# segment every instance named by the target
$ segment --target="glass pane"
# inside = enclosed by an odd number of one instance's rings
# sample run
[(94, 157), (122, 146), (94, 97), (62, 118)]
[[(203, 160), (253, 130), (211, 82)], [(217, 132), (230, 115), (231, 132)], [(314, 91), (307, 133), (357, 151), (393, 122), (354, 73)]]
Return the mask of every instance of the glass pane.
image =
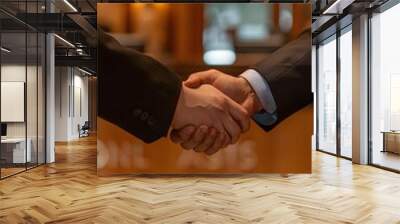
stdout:
[[(27, 30), (27, 77), (26, 84), (27, 92), (26, 97), (27, 129), (27, 149), (31, 151), (30, 156), (31, 156), (30, 160), (27, 164), (28, 168), (36, 166), (38, 162), (38, 157), (37, 134), (38, 130), (37, 119), (37, 114), (38, 110), (37, 106), (38, 102), (37, 100), (38, 96), (37, 82), (38, 70), (38, 35), (36, 31), (32, 30)], [(27, 2), (27, 6), (26, 13), (37, 13), (39, 10), (37, 1)]]
[(31, 151), (26, 149), (26, 131), (25, 108), (26, 74), (26, 32), (19, 32), (7, 33), (3, 32), (1, 35), (1, 88), (1, 121), (2, 127), (1, 146), (2, 176), (3, 177), (25, 170), (26, 161), (30, 161), (31, 155)]
[[(25, 24), (11, 18), (5, 23), (0, 23), (1, 45), (1, 107), (1, 120), (2, 124), (1, 131), (0, 160), (1, 174), (1, 178), (22, 171), (39, 163), (44, 163), (45, 159), (44, 135), (45, 131), (45, 77), (44, 73), (45, 57), (45, 35), (29, 29)], [(44, 12), (45, 8), (45, 0), (40, 1), (1, 1), (0, 5), (7, 13), (0, 12), (0, 17), (5, 18), (9, 18), (8, 14), (15, 15), (26, 12), (31, 13)]]
[(332, 153), (336, 153), (336, 73), (336, 40), (334, 36), (332, 40), (326, 43), (319, 46), (318, 51), (318, 149)]
[(45, 35), (40, 33), (39, 32), (38, 39), (39, 37), (38, 48), (38, 75), (37, 79), (38, 85), (38, 137), (37, 143), (38, 151), (38, 163), (41, 164), (45, 163), (45, 56), (46, 58), (45, 49)]
[(28, 51), (27, 60), (28, 58), (27, 67), (27, 78), (26, 83), (27, 91), (26, 100), (27, 108), (26, 106), (27, 114), (27, 145), (31, 152), (30, 155), (30, 160), (28, 160), (28, 167), (32, 167), (37, 165), (38, 156), (37, 151), (37, 134), (38, 130), (37, 121), (37, 103), (38, 88), (37, 90), (38, 68), (37, 66), (38, 62), (38, 48), (37, 50), (38, 42), (38, 37), (36, 32), (28, 32), (27, 35), (27, 47)]
[(340, 40), (340, 62), (341, 66), (340, 79), (340, 111), (341, 131), (341, 135), (340, 139), (341, 145), (341, 155), (347, 157), (352, 158), (352, 34), (351, 30), (341, 35)]
[(400, 5), (397, 5), (392, 8), (380, 14), (375, 15), (372, 19), (372, 57), (371, 92), (371, 120), (372, 156), (372, 163), (398, 170), (400, 170), (400, 112), (399, 108), (400, 90), (400, 64), (398, 58), (398, 52), (400, 52), (400, 45), (398, 41), (400, 38), (400, 30), (393, 27), (398, 27), (398, 21), (400, 21)]

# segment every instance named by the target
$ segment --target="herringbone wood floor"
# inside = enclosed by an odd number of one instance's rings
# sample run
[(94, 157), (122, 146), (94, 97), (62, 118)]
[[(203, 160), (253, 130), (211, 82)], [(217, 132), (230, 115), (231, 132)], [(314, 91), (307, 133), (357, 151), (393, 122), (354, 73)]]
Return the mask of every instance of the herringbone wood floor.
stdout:
[(353, 165), (348, 161), (317, 152), (313, 153), (313, 175), (291, 175), (287, 178), (276, 175), (198, 176), (140, 176), (96, 177), (96, 143), (93, 137), (79, 141), (57, 145), (57, 163), (43, 166), (19, 175), (0, 181), (0, 223), (153, 223), (362, 223), (400, 223), (400, 175), (381, 170), (373, 167)]

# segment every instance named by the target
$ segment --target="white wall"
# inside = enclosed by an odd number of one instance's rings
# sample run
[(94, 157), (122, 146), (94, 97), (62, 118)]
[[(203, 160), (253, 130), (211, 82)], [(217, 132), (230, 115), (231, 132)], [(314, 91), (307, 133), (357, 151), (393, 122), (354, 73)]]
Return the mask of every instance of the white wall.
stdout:
[(55, 98), (55, 141), (67, 141), (79, 138), (78, 125), (83, 125), (88, 119), (88, 78), (77, 69), (69, 67), (56, 67)]
[[(82, 76), (80, 72), (78, 75), (74, 74), (74, 84), (73, 82), (74, 88), (74, 103), (73, 114), (71, 135), (75, 138), (79, 136), (78, 130), (77, 128), (78, 124), (83, 125), (85, 121), (88, 121), (88, 77), (86, 76)], [(76, 69), (75, 72), (77, 71)]]
[(68, 109), (69, 107), (68, 100), (69, 100), (68, 91), (70, 81), (69, 73), (69, 69), (66, 67), (56, 67), (55, 70), (55, 141), (68, 141), (68, 127), (69, 129), (68, 122), (69, 113)]
[[(1, 81), (18, 81), (25, 82), (25, 78), (26, 70), (25, 65), (2, 65), (1, 68)], [(7, 123), (7, 137), (25, 137), (25, 123), (23, 122), (14, 122), (10, 123)], [(7, 109), (5, 108), (1, 108), (1, 110)]]

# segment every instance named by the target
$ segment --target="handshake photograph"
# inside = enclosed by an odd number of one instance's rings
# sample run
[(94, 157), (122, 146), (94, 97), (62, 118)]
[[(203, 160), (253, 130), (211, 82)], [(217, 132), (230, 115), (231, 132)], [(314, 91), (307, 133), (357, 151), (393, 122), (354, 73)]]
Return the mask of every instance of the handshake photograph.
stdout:
[(215, 0), (0, 0), (0, 224), (143, 224), (351, 224), (400, 224), (400, 28), (400, 0)]
[[(104, 3), (97, 6), (98, 47), (98, 173), (106, 175), (124, 173), (311, 173), (311, 155), (310, 151), (312, 134), (312, 105), (313, 99), (311, 73), (311, 10), (308, 4), (268, 4), (264, 3), (242, 4), (238, 3), (180, 4), (165, 3), (159, 4), (114, 4)], [(119, 12), (117, 16), (109, 12)]]

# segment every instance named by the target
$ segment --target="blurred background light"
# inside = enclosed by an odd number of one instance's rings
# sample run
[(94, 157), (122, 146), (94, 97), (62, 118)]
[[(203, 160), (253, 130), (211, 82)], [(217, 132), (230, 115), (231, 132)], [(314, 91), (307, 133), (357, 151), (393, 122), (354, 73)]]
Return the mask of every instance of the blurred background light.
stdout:
[(233, 50), (225, 49), (221, 49), (217, 50), (209, 50), (204, 53), (203, 59), (206, 64), (211, 65), (231, 65), (235, 62), (236, 58), (235, 52)]
[(285, 33), (289, 33), (292, 29), (293, 23), (293, 14), (291, 5), (283, 4), (282, 4), (280, 8), (279, 26), (281, 31)]

